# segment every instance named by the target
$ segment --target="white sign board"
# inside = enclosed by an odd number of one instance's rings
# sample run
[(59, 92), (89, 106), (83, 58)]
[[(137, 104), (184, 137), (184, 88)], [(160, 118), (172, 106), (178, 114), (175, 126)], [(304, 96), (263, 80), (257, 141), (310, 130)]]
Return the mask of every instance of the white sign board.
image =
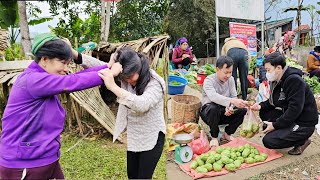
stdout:
[(219, 17), (224, 17), (242, 19), (264, 21), (264, 0), (216, 0), (216, 6), (215, 11), (216, 9), (216, 15)]

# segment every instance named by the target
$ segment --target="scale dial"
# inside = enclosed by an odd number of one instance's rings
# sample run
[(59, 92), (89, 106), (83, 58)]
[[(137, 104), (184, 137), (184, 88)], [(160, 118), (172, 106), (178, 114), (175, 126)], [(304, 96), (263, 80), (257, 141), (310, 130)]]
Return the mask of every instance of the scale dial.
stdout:
[(191, 161), (191, 160), (193, 156), (193, 152), (191, 148), (192, 147), (186, 146), (182, 146), (184, 147), (181, 147), (180, 153), (180, 157), (182, 161), (183, 162), (185, 163)]

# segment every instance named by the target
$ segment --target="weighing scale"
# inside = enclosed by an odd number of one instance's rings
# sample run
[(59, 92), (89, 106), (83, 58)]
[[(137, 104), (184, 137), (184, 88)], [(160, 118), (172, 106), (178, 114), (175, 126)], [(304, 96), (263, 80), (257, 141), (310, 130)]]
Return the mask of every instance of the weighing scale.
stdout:
[(176, 143), (180, 145), (175, 148), (175, 161), (182, 164), (182, 163), (186, 163), (190, 161), (191, 161), (192, 157), (193, 157), (193, 153), (192, 148), (187, 144), (190, 143), (193, 139), (193, 135), (191, 134), (178, 134), (173, 137), (173, 138)]

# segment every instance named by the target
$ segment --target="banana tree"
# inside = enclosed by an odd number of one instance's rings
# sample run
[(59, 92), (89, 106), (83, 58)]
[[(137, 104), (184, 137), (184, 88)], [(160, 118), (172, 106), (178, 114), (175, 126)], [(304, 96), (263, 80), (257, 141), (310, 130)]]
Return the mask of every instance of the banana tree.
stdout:
[[(0, 15), (0, 28), (3, 29), (7, 29), (9, 32), (9, 40), (10, 44), (14, 44), (16, 41), (20, 33), (20, 29), (19, 20), (20, 20), (18, 10), (18, 5), (17, 0), (12, 0), (14, 1), (0, 1), (0, 10), (1, 8)], [(27, 25), (30, 26), (41, 24), (41, 23), (52, 20), (54, 18), (48, 17), (50, 18), (39, 18), (35, 17), (37, 18), (28, 18), (28, 22)]]
[(303, 6), (303, 1), (305, 0), (298, 0), (298, 6), (294, 7), (290, 7), (285, 9), (284, 12), (294, 11), (298, 12), (297, 13), (296, 21), (298, 25), (298, 35), (296, 45), (299, 45), (300, 43), (300, 35), (301, 29), (300, 31), (301, 21), (301, 12), (303, 11), (307, 11), (308, 9), (308, 8)]

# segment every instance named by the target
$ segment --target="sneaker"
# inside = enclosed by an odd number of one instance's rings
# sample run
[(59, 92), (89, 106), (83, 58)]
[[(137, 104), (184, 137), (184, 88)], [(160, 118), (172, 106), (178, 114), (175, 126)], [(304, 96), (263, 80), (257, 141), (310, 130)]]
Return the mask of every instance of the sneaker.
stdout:
[(214, 147), (218, 147), (219, 145), (218, 139), (216, 138), (212, 138), (212, 140), (210, 142), (210, 148)]
[(295, 147), (287, 152), (289, 153), (287, 154), (294, 155), (298, 155), (302, 154), (305, 149), (310, 145), (311, 141), (309, 138), (303, 145)]

